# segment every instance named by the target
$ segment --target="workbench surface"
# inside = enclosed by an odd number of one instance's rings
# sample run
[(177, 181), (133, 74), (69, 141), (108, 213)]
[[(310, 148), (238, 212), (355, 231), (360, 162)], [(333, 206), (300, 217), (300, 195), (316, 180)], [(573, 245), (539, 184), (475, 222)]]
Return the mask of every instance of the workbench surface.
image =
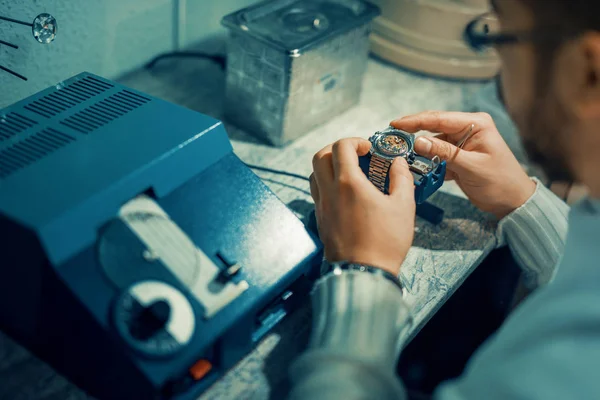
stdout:
[[(340, 138), (352, 136), (367, 137), (375, 131), (386, 127), (393, 118), (429, 109), (469, 111), (469, 101), (482, 84), (437, 80), (404, 71), (375, 59), (370, 59), (365, 77), (363, 93), (359, 104), (284, 148), (268, 147), (236, 127), (226, 125), (236, 153), (244, 162), (310, 176), (312, 168), (311, 161), (313, 154), (324, 146)], [(401, 275), (409, 300), (414, 306), (415, 323), (408, 335), (413, 337), (435, 313), (495, 246), (494, 223), (491, 217), (475, 209), (454, 183), (448, 181), (430, 201), (445, 211), (444, 221), (437, 227), (418, 218), (414, 244), (402, 268)], [(306, 342), (310, 326), (310, 309), (306, 306), (284, 320), (255, 350), (203, 395), (200, 399), (255, 399), (280, 398), (285, 393), (287, 368)], [(209, 61), (193, 59), (164, 60), (151, 71), (139, 70), (121, 78), (121, 83), (147, 93), (221, 119), (223, 98), (224, 73)], [(0, 332), (0, 399), (85, 399), (86, 395), (10, 339)], [(295, 178), (257, 171), (257, 175), (302, 219), (312, 207), (308, 182)]]

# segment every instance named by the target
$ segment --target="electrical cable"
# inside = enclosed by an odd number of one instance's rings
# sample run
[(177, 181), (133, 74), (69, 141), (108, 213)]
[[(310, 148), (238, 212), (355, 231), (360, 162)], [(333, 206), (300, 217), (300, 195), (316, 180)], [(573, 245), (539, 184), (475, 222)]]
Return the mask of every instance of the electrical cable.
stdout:
[(311, 193), (308, 191), (293, 185), (287, 184), (286, 183), (271, 179), (261, 177), (261, 180), (268, 182), (269, 182), (292, 189), (296, 190), (308, 196), (311, 196)]
[[(275, 169), (244, 163), (248, 167), (255, 170), (286, 176), (310, 182), (310, 179), (302, 175), (297, 174)], [(282, 182), (275, 180), (267, 178), (261, 177), (263, 181), (271, 182), (289, 188), (294, 189), (307, 195), (311, 196), (310, 192), (299, 187)]]
[(18, 46), (8, 42), (1, 40), (0, 41), (0, 45), (5, 45), (14, 49), (18, 49), (19, 48)]
[(0, 70), (2, 70), (11, 74), (25, 81), (29, 80), (24, 76), (3, 66), (1, 64), (0, 66)]
[[(426, 202), (417, 206), (416, 215), (437, 226), (442, 221), (443, 217), (444, 211), (438, 207), (428, 202)], [(297, 174), (279, 170), (254, 165), (246, 163), (243, 163), (249, 168), (257, 170), (291, 177), (307, 181), (311, 180), (304, 176)], [(267, 178), (260, 178), (263, 180), (277, 184), (300, 191), (310, 196), (311, 193), (298, 187), (274, 180)]]
[[(24, 76), (6, 67), (0, 65), (0, 70), (7, 72), (27, 82), (27, 78)], [(1, 40), (0, 41), (0, 45), (2, 45), (10, 47), (14, 49), (19, 49), (19, 47), (18, 46), (8, 42)]]
[(24, 25), (30, 27), (34, 25), (30, 22), (22, 21), (6, 17), (0, 16), (0, 20), (3, 20), (9, 22)]
[(161, 54), (157, 56), (145, 65), (145, 69), (150, 69), (154, 67), (156, 63), (164, 59), (181, 57), (184, 58), (197, 58), (211, 60), (218, 64), (221, 69), (225, 69), (226, 65), (226, 58), (224, 55), (203, 53), (202, 52), (180, 51), (175, 51)]
[(282, 175), (299, 179), (304, 180), (310, 182), (310, 179), (307, 177), (302, 175), (289, 172), (260, 166), (245, 163), (246, 166), (252, 169), (260, 171), (272, 173)]

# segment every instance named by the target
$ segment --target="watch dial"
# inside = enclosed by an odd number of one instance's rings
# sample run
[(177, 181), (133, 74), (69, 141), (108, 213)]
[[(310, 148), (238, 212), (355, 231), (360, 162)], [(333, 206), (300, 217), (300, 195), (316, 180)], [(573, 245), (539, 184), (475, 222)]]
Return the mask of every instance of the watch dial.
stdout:
[(390, 156), (402, 156), (406, 154), (409, 150), (409, 145), (407, 141), (402, 137), (398, 135), (391, 134), (381, 137), (378, 142), (378, 149), (383, 153)]

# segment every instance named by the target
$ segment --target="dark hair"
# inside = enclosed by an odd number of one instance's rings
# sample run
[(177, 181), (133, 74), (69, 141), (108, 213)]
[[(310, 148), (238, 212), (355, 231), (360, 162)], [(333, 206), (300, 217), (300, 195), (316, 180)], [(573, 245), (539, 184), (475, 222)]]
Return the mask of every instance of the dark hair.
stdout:
[[(543, 30), (554, 29), (565, 34), (558, 35), (553, 39), (541, 41), (533, 44), (536, 52), (536, 57), (539, 64), (535, 83), (538, 96), (544, 97), (544, 93), (551, 87), (547, 84), (551, 73), (549, 66), (553, 63), (557, 51), (566, 41), (578, 38), (587, 32), (594, 31), (600, 32), (600, 1), (596, 0), (518, 0), (530, 9), (534, 17), (534, 29)], [(565, 202), (568, 197), (574, 180), (563, 173), (568, 172), (568, 168), (562, 166), (555, 171), (559, 171), (560, 180), (568, 182), (569, 187), (565, 194)], [(548, 187), (553, 183), (549, 182)], [(538, 156), (543, 155), (538, 152)]]
[(535, 29), (553, 29), (565, 33), (534, 44), (536, 50), (538, 62), (546, 67), (539, 72), (537, 86), (546, 87), (549, 69), (548, 65), (552, 64), (557, 50), (566, 40), (575, 38), (589, 31), (600, 31), (600, 1), (596, 0), (519, 0), (531, 10), (534, 18)]
[(597, 1), (591, 0), (521, 0), (533, 13), (535, 17), (537, 25), (541, 26), (560, 27), (576, 31), (582, 33), (589, 30), (595, 30), (600, 31), (600, 5)]
[(544, 41), (544, 43), (540, 43), (540, 50), (555, 50), (565, 39), (576, 37), (588, 31), (600, 31), (600, 3), (596, 0), (521, 0), (522, 3), (532, 11), (535, 20), (535, 24), (538, 29), (553, 29), (564, 32), (564, 35), (558, 37), (554, 40)]

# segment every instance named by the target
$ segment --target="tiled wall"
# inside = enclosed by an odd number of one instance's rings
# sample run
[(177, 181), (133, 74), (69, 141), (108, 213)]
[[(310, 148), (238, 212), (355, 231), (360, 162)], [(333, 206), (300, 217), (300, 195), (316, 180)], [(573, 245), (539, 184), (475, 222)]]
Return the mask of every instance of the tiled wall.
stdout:
[(38, 91), (83, 71), (87, 71), (113, 79), (142, 65), (157, 54), (175, 49), (178, 29), (178, 7), (182, 7), (185, 24), (179, 31), (183, 46), (187, 46), (211, 36), (224, 34), (225, 30), (220, 25), (220, 20), (223, 15), (251, 4), (257, 0), (9, 0), (0, 0), (0, 15), (30, 21), (39, 13), (48, 12), (56, 17), (58, 24), (58, 34), (56, 40), (49, 45), (38, 44), (33, 38), (29, 27), (0, 21), (0, 39), (20, 46), (17, 50), (0, 45), (0, 64), (24, 75), (28, 78), (26, 82), (0, 71), (0, 108), (7, 106)]

